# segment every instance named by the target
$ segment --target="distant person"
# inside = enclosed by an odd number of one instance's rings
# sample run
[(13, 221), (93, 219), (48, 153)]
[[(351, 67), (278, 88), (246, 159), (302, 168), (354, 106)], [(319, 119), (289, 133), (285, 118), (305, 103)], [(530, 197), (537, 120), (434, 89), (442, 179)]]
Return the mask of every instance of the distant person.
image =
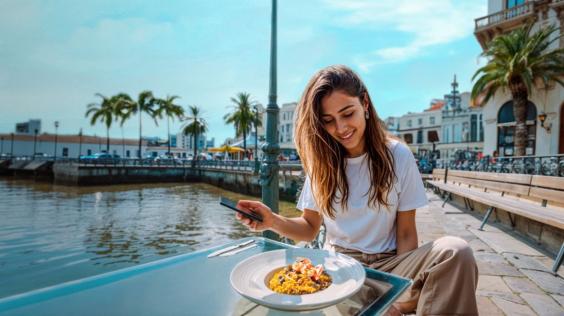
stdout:
[(259, 202), (245, 200), (239, 201), (238, 206), (242, 209), (260, 214), (264, 219), (262, 223), (237, 216), (240, 221), (254, 231), (271, 230), (285, 237), (298, 241), (312, 241), (317, 235), (323, 222), (326, 228), (325, 248), (351, 256), (370, 267), (412, 279), (414, 283), (393, 305), (388, 314), (396, 315), (416, 311), (417, 315), (477, 315), (476, 291), (478, 272), (472, 250), (464, 240), (456, 237), (443, 237), (418, 247), (418, 239), (415, 221), (415, 210), (427, 204), (425, 190), (413, 155), (407, 146), (391, 137), (377, 114), (365, 85), (354, 71), (345, 66), (331, 66), (317, 72), (308, 83), (296, 110), (297, 114), (295, 137), (296, 148), (301, 159), (306, 178), (297, 206), (303, 212), (301, 217), (289, 218), (274, 213), (265, 205)]

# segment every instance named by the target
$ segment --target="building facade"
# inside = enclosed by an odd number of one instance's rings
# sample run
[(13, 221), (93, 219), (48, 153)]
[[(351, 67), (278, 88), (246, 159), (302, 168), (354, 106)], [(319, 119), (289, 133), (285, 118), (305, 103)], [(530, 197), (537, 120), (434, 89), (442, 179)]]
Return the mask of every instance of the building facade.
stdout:
[(451, 84), (452, 88), (451, 93), (444, 96), (445, 104), (441, 111), (441, 140), (436, 149), (440, 152), (439, 158), (450, 160), (457, 158), (457, 154), (463, 151), (477, 153), (483, 151), (484, 130), (482, 120), (482, 109), (479, 107), (472, 107), (471, 104), (470, 92), (465, 92), (460, 94), (458, 90), (458, 84), (455, 77)]
[(41, 120), (37, 119), (32, 119), (27, 122), (17, 123), (16, 122), (15, 132), (16, 134), (31, 135), (40, 134), (41, 132)]
[[(441, 107), (436, 105), (437, 103), (433, 102), (430, 107), (430, 108), (422, 112), (415, 113), (411, 112), (399, 117), (399, 125), (397, 131), (397, 135), (402, 139), (403, 139), (413, 152), (419, 156), (424, 156), (429, 155), (436, 150), (436, 146), (440, 142), (441, 124)], [(442, 107), (442, 103), (439, 103)]]
[[(528, 23), (533, 23), (533, 31), (548, 25), (555, 25), (560, 27), (559, 36), (564, 28), (564, 1), (558, 0), (527, 1), (523, 0), (488, 0), (488, 15), (475, 19), (475, 35), (482, 48), (486, 48), (487, 43), (497, 36), (511, 31)], [(527, 107), (527, 123), (529, 134), (526, 149), (526, 155), (545, 155), (564, 154), (564, 87), (556, 84), (547, 87), (534, 87), (529, 96), (529, 103)], [(500, 156), (513, 156), (514, 146), (515, 120), (513, 114), (513, 105), (509, 91), (498, 91), (487, 103), (483, 104), (484, 132), (484, 153), (491, 155), (496, 154)], [(564, 37), (560, 37), (560, 41), (555, 41), (549, 50), (564, 46)]]
[[(0, 134), (0, 155), (27, 156), (45, 156), (67, 158), (77, 158), (84, 155), (90, 155), (101, 152), (105, 152), (107, 148), (107, 139), (103, 137), (83, 135), (57, 135), (44, 133), (37, 135), (7, 134)], [(134, 158), (138, 157), (138, 139), (122, 139), (110, 138), (110, 148), (109, 153), (118, 156), (128, 158)], [(142, 141), (142, 153), (145, 153), (147, 146), (147, 141)]]

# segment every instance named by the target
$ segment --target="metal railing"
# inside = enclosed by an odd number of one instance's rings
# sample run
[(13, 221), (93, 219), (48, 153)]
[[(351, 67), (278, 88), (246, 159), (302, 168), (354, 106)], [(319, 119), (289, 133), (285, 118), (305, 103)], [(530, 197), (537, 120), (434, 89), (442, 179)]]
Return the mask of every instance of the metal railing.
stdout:
[(512, 7), (486, 16), (475, 19), (475, 30), (477, 30), (496, 24), (513, 19), (519, 17), (527, 15), (534, 11), (534, 1), (528, 1), (523, 4)]
[(502, 173), (507, 173), (526, 174), (564, 177), (564, 155), (537, 156), (496, 157), (485, 156), (478, 160), (452, 160), (448, 161), (440, 160), (436, 161), (435, 168), (447, 168), (457, 170), (476, 171)]

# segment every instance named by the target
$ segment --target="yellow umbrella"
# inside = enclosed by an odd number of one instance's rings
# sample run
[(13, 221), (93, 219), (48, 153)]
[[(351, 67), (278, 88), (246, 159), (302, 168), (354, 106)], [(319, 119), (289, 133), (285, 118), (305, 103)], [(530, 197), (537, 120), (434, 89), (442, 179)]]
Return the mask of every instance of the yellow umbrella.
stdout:
[(236, 153), (245, 151), (242, 148), (234, 146), (233, 147), (228, 145), (223, 145), (223, 146), (216, 148), (209, 148), (208, 151), (211, 152), (219, 152)]

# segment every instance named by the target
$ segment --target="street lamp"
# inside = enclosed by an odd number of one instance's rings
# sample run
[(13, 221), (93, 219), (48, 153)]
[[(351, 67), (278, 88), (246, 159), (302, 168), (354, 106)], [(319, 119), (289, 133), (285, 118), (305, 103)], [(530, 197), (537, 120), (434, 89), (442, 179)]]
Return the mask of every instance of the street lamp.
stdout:
[[(266, 143), (262, 146), (263, 154), (263, 161), (260, 172), (260, 181), (262, 188), (262, 200), (274, 213), (278, 213), (279, 191), (279, 184), (278, 179), (279, 167), (277, 159), (280, 150), (277, 137), (277, 129), (279, 108), (276, 103), (277, 94), (276, 70), (276, 34), (277, 0), (272, 0), (271, 35), (270, 62), (270, 74), (269, 97), (269, 102), (266, 110), (267, 114), (266, 133)], [(278, 239), (278, 234), (267, 230), (262, 234), (265, 238)]]
[(35, 159), (36, 153), (36, 146), (38, 131), (38, 129), (34, 129), (34, 140), (33, 155), (33, 159)]
[(13, 151), (14, 139), (14, 133), (11, 133), (11, 147), (10, 156), (12, 159), (13, 155)]
[(54, 122), (55, 130), (55, 134), (54, 151), (54, 159), (56, 162), (57, 156), (57, 150), (58, 132), (59, 122), (57, 121)]

